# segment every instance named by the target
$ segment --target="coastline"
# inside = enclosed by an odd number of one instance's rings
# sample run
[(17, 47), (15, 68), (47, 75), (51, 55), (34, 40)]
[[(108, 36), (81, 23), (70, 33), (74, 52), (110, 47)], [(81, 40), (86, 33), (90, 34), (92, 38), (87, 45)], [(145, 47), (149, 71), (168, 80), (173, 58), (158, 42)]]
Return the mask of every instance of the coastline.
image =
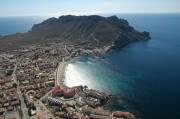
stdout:
[[(128, 119), (135, 119), (135, 115), (133, 113), (127, 112), (120, 110), (110, 110), (104, 107), (108, 104), (110, 104), (116, 101), (116, 96), (114, 96), (110, 93), (109, 93), (95, 89), (90, 89), (86, 86), (81, 85), (72, 87), (68, 87), (68, 86), (64, 84), (64, 79), (66, 68), (71, 61), (75, 59), (73, 58), (80, 58), (78, 57), (71, 57), (71, 59), (67, 61), (62, 60), (64, 61), (59, 62), (59, 64), (56, 70), (55, 87), (59, 86), (60, 88), (64, 88), (75, 89), (75, 91), (76, 93), (80, 92), (79, 91), (79, 88), (83, 88), (84, 94), (85, 92), (87, 96), (91, 95), (96, 97), (93, 97), (99, 99), (106, 97), (105, 100), (106, 100), (102, 105), (98, 107), (93, 104), (90, 106), (82, 106), (82, 111), (86, 114), (91, 113), (91, 117), (95, 118), (97, 115), (97, 118), (100, 118), (113, 119), (113, 117), (124, 117)], [(75, 103), (82, 103), (81, 100), (82, 99), (81, 97), (79, 101), (79, 96), (81, 95), (77, 94), (74, 94), (76, 95), (72, 98), (68, 99), (60, 98), (64, 103), (65, 105), (67, 102), (67, 105), (69, 100), (71, 102), (73, 100), (77, 102)], [(77, 92), (76, 92), (77, 88), (78, 90)], [(51, 91), (50, 91), (51, 93), (53, 92)], [(98, 57), (93, 57), (96, 58)], [(80, 107), (79, 110), (81, 109)]]
[(55, 71), (55, 86), (65, 87), (69, 87), (64, 84), (65, 73), (66, 69), (70, 62), (71, 63), (75, 58), (79, 58), (80, 56), (77, 57), (70, 57), (66, 62), (64, 58), (63, 57), (62, 61), (59, 62), (57, 67)]
[(64, 77), (66, 68), (70, 61), (63, 61), (59, 62), (58, 66), (55, 72), (55, 78), (56, 82), (55, 80), (55, 85), (61, 86), (62, 87), (66, 87), (66, 85), (64, 85)]
[[(145, 29), (149, 31), (152, 35), (152, 40), (148, 41), (141, 41), (130, 43), (131, 44), (120, 49), (120, 53), (116, 53), (116, 51), (112, 49), (107, 55), (111, 54), (110, 59), (102, 57), (102, 60), (106, 60), (111, 61), (107, 63), (115, 64), (115, 70), (113, 66), (112, 68), (116, 71), (116, 66), (121, 68), (119, 68), (122, 73), (128, 73), (127, 75), (134, 79), (132, 85), (137, 89), (133, 91), (136, 98), (137, 98), (136, 102), (138, 107), (133, 107), (142, 113), (138, 115), (140, 115), (142, 119), (144, 115), (145, 116), (151, 116), (148, 118), (153, 118), (155, 119), (159, 117), (164, 118), (168, 117), (168, 112), (167, 108), (171, 108), (169, 113), (173, 113), (177, 114), (176, 106), (175, 108), (172, 107), (178, 104), (179, 100), (172, 97), (178, 97), (178, 91), (173, 88), (168, 89), (167, 86), (171, 86), (171, 83), (175, 88), (177, 85), (178, 79), (171, 77), (179, 77), (176, 73), (175, 69), (178, 69), (178, 63), (179, 55), (174, 51), (178, 50), (177, 44), (178, 40), (176, 37), (178, 33), (174, 28), (178, 28), (180, 23), (176, 23), (178, 15), (164, 15), (163, 17), (159, 14), (160, 15), (144, 15), (140, 16), (135, 14), (133, 15), (119, 15), (119, 17), (126, 17), (133, 27), (135, 25), (139, 29)], [(157, 95), (157, 92), (175, 92), (170, 95), (173, 99), (173, 102), (164, 104), (163, 102), (166, 102), (166, 95)], [(70, 86), (65, 82), (67, 81), (66, 77), (66, 73), (72, 63), (77, 64), (73, 61), (77, 59), (74, 57), (72, 62), (69, 63), (70, 65), (67, 64), (64, 72), (65, 72), (63, 81), (63, 85)], [(167, 18), (163, 22), (159, 23), (154, 21), (154, 19), (162, 21), (162, 18)], [(10, 54), (16, 51), (11, 52), (6, 51), (1, 53), (6, 53)], [(166, 82), (169, 78), (173, 78), (171, 82)], [(58, 65), (56, 65), (56, 67), (53, 71), (52, 69), (53, 75)], [(156, 65), (156, 67), (152, 67), (152, 63)], [(155, 70), (149, 70), (147, 69), (155, 68)], [(58, 64), (63, 60), (59, 60), (57, 64)], [(152, 88), (152, 85), (158, 85), (156, 86)], [(90, 56), (90, 58), (96, 58), (95, 56), (93, 57)], [(170, 27), (168, 23), (172, 23)], [(157, 87), (161, 84), (161, 88)], [(46, 53), (42, 53), (43, 56)], [(176, 55), (176, 58), (172, 57)], [(161, 72), (157, 72), (158, 69)], [(167, 101), (171, 101), (171, 98)], [(155, 104), (156, 108), (153, 108)], [(166, 107), (163, 110), (164, 105)], [(167, 65), (172, 65), (170, 67)], [(129, 91), (131, 89), (128, 87)], [(2, 63), (1, 65), (6, 64)], [(135, 111), (129, 110), (133, 112)], [(161, 47), (159, 48), (156, 47)], [(160, 112), (165, 112), (163, 113)]]
[[(1, 50), (11, 48), (5, 52), (15, 53), (13, 58), (19, 58), (19, 69), (17, 72), (18, 80), (21, 84), (20, 91), (23, 96), (26, 107), (30, 113), (29, 116), (34, 116), (34, 107), (40, 107), (36, 104), (36, 100), (41, 100), (54, 115), (53, 116), (63, 117), (61, 113), (64, 113), (64, 116), (72, 117), (74, 116), (96, 118), (105, 118), (109, 119), (113, 116), (118, 117), (124, 117), (130, 119), (135, 119), (134, 115), (128, 112), (117, 111), (113, 112), (103, 109), (103, 106), (112, 102), (113, 97), (110, 93), (108, 94), (103, 91), (99, 91), (95, 89), (91, 89), (86, 86), (79, 85), (71, 88), (64, 84), (65, 73), (67, 65), (75, 58), (83, 56), (91, 56), (97, 58), (103, 58), (105, 54), (115, 49), (123, 47), (129, 43), (136, 41), (139, 39), (145, 40), (150, 35), (145, 32), (131, 32), (133, 30), (126, 20), (121, 20), (114, 16), (106, 18), (99, 16), (89, 16), (90, 20), (90, 25), (92, 25), (92, 33), (87, 31), (87, 34), (79, 29), (79, 25), (69, 33), (71, 37), (67, 37), (60, 33), (58, 34), (54, 34), (54, 30), (49, 30), (54, 22), (54, 18), (51, 18), (39, 24), (33, 26), (31, 30), (27, 33), (17, 34), (0, 38), (2, 46)], [(84, 16), (79, 17), (75, 16), (63, 16), (55, 20), (65, 24), (68, 29), (69, 25), (65, 23), (63, 19), (67, 19), (72, 18), (77, 19), (78, 22), (72, 22), (71, 20), (72, 24), (82, 24), (83, 27), (83, 29), (90, 29), (85, 25), (83, 23), (88, 18)], [(119, 33), (122, 29), (119, 27), (115, 27), (117, 20), (119, 25), (124, 25), (128, 27), (122, 30), (128, 30), (131, 35), (135, 37), (129, 37), (126, 33), (120, 34)], [(101, 24), (105, 24), (105, 30), (101, 30), (101, 27), (93, 27), (96, 19), (100, 20), (102, 22), (96, 22), (95, 26), (101, 26)], [(56, 110), (51, 107), (55, 105), (64, 110)], [(15, 39), (10, 43), (6, 43), (6, 40)], [(61, 24), (58, 24), (58, 31), (61, 31)], [(26, 38), (29, 39), (29, 43), (22, 41)], [(48, 30), (43, 33), (45, 29), (40, 29), (45, 26)], [(41, 113), (36, 108), (37, 114), (36, 116)], [(15, 41), (17, 45), (15, 48), (13, 44)], [(45, 36), (43, 35), (38, 36), (37, 34), (46, 34)], [(95, 32), (102, 34), (103, 35), (94, 34)], [(44, 39), (37, 42), (36, 39)], [(58, 39), (69, 39), (62, 41)], [(117, 47), (116, 43), (117, 44), (123, 44)], [(61, 98), (68, 99), (62, 101)], [(31, 102), (32, 106), (29, 106), (29, 102)], [(80, 36), (85, 35), (84, 39)], [(83, 34), (77, 34), (82, 32)], [(43, 42), (45, 44), (40, 44)], [(79, 43), (76, 45), (74, 44)], [(109, 112), (106, 114), (104, 113)]]

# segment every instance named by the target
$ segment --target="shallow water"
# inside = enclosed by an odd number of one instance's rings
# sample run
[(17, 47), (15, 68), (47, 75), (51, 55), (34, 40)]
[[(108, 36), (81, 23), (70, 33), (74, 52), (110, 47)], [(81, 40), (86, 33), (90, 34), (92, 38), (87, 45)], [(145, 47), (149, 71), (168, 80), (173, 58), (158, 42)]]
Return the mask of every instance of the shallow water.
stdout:
[(132, 110), (138, 112), (143, 118), (148, 119), (180, 119), (180, 90), (179, 86), (180, 82), (180, 24), (180, 15), (175, 14), (171, 15), (166, 14), (160, 15), (140, 15), (119, 15), (119, 16), (127, 19), (130, 23), (132, 25), (139, 30), (145, 30), (150, 32), (152, 39), (146, 42), (139, 42), (131, 44), (124, 48), (120, 50), (107, 55), (104, 60), (85, 57), (83, 57), (75, 60), (67, 67), (65, 83), (70, 86), (79, 85), (87, 85), (91, 88), (93, 88), (113, 93), (119, 97), (119, 101), (115, 105), (111, 105), (111, 108), (119, 109)]
[[(119, 97), (119, 100), (115, 104), (110, 106), (113, 109), (119, 109), (130, 110), (140, 112), (141, 117), (145, 119), (180, 119), (180, 87), (179, 89), (180, 81), (180, 15), (176, 14), (155, 14), (157, 15), (151, 14), (146, 15), (144, 14), (128, 14), (130, 15), (123, 14), (118, 16), (126, 19), (130, 22), (130, 24), (140, 31), (145, 30), (150, 32), (152, 39), (147, 42), (139, 42), (131, 44), (124, 48), (120, 50), (107, 55), (104, 59), (96, 59), (89, 57), (84, 57), (77, 59), (75, 59), (72, 63), (68, 65), (66, 72), (66, 78), (65, 83), (70, 86), (79, 85), (87, 85), (91, 88), (93, 88), (109, 92)], [(0, 17), (0, 34), (2, 35), (28, 31), (32, 26), (32, 25), (40, 22), (46, 18), (38, 17), (9, 17), (4, 18)]]

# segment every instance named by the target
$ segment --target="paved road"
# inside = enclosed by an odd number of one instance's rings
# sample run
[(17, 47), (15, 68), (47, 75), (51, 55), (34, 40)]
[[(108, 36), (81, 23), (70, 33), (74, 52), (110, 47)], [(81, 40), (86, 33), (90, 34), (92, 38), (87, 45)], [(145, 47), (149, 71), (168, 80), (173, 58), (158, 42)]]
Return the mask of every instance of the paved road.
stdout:
[(7, 60), (11, 60), (4, 55), (5, 54), (1, 54), (0, 57), (1, 57)]
[(67, 52), (70, 57), (71, 54), (68, 50), (66, 44), (64, 48), (66, 52), (66, 54)]
[(24, 97), (23, 99), (22, 94), (19, 88), (17, 88), (17, 92), (21, 101), (21, 107), (23, 114), (23, 118), (25, 119), (29, 119), (28, 110), (25, 103), (24, 102)]
[(39, 99), (41, 102), (44, 98), (48, 97), (48, 96), (51, 92), (50, 90), (49, 92), (44, 95), (44, 96)]
[[(34, 103), (37, 108), (37, 115), (34, 116), (37, 117), (39, 118), (37, 119), (55, 119), (55, 118), (51, 113), (46, 107), (40, 100), (38, 100)], [(32, 116), (32, 118), (33, 118), (33, 117)]]
[(17, 77), (16, 76), (17, 64), (17, 62), (14, 67), (13, 74), (12, 72), (12, 77), (15, 83), (18, 84)]
[(17, 80), (16, 72), (17, 68), (17, 64), (18, 65), (16, 62), (14, 69), (12, 76), (12, 77), (14, 81), (17, 85), (17, 93), (20, 99), (21, 103), (21, 107), (23, 114), (23, 119), (29, 119), (28, 111), (26, 106), (24, 102), (24, 99), (20, 90), (19, 83)]

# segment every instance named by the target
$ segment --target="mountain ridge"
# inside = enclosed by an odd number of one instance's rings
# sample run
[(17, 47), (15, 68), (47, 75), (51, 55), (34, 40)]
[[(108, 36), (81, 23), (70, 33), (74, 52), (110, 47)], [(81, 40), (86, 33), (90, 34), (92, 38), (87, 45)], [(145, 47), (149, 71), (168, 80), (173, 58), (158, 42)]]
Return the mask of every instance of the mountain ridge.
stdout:
[(39, 24), (35, 24), (28, 32), (24, 33), (19, 33), (11, 35), (0, 37), (0, 46), (1, 46), (0, 50), (14, 49), (19, 48), (25, 45), (37, 44), (53, 42), (64, 42), (70, 44), (79, 44), (83, 43), (84, 45), (83, 46), (91, 49), (96, 48), (100, 48), (106, 46), (112, 46), (115, 48), (120, 48), (126, 45), (131, 42), (150, 39), (150, 34), (147, 32), (140, 32), (136, 30), (131, 26), (129, 24), (127, 20), (121, 19), (116, 16), (107, 17), (97, 16), (99, 15), (83, 16), (79, 16), (67, 15), (65, 16), (60, 16), (59, 18), (55, 18), (53, 17), (46, 20)]

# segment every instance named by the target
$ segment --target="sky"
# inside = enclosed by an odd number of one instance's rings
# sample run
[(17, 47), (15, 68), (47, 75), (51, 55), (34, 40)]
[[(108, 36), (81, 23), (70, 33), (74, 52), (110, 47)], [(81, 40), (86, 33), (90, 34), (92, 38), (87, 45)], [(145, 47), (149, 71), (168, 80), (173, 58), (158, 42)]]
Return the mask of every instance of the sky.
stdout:
[(0, 0), (0, 16), (55, 16), (71, 14), (80, 15), (96, 14), (117, 13), (180, 13), (180, 0)]

